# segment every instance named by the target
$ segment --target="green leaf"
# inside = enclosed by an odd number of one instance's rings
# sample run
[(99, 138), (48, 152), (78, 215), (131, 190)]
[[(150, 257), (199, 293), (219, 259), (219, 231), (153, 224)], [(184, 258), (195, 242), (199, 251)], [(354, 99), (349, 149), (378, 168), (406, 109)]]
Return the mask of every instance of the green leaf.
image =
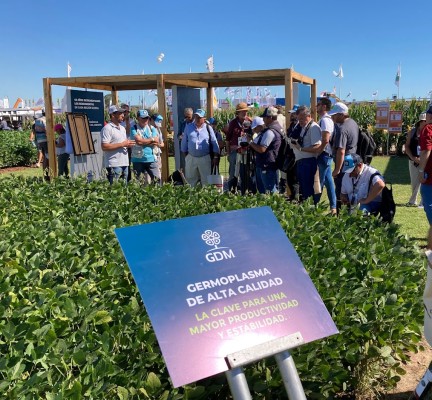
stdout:
[(129, 397), (129, 393), (127, 389), (123, 387), (119, 386), (117, 388), (117, 394), (119, 399), (122, 400), (127, 400)]

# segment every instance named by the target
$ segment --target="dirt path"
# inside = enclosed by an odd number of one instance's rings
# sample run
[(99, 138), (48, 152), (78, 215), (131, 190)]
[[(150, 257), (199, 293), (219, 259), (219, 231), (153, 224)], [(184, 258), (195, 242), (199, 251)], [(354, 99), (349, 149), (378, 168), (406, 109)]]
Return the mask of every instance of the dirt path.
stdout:
[(425, 351), (414, 354), (411, 355), (411, 361), (403, 368), (406, 370), (406, 374), (402, 376), (400, 381), (395, 389), (387, 394), (385, 398), (387, 400), (405, 400), (409, 398), (432, 360), (432, 349), (427, 342), (423, 339), (422, 343), (425, 348)]

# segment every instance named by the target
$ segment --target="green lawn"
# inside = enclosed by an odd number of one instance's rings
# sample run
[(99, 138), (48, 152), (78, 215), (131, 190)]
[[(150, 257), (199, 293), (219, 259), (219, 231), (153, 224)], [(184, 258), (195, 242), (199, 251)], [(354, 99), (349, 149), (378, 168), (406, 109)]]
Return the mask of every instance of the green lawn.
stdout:
[[(387, 156), (375, 157), (372, 162), (373, 166), (383, 173), (387, 181), (393, 183), (393, 192), (397, 207), (395, 222), (401, 226), (401, 231), (411, 237), (423, 248), (426, 244), (426, 237), (428, 226), (424, 210), (418, 208), (405, 206), (409, 199), (411, 192), (408, 167), (408, 161), (407, 157)], [(0, 174), (0, 178), (4, 177), (11, 174), (26, 176), (38, 176), (42, 177), (42, 168), (27, 168), (14, 172)], [(222, 157), (220, 163), (220, 173), (226, 177), (228, 169), (228, 162), (226, 157)], [(170, 156), (169, 163), (170, 171), (174, 171), (174, 158)], [(321, 198), (326, 202), (326, 195)]]

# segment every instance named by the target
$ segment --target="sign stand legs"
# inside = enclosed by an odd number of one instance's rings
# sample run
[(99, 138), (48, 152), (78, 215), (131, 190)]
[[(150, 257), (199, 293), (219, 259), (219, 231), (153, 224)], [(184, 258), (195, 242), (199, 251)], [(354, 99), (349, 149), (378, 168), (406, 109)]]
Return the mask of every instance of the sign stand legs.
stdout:
[(245, 349), (229, 355), (225, 358), (228, 366), (230, 369), (226, 374), (228, 381), (234, 400), (250, 400), (251, 397), (246, 379), (241, 367), (248, 364), (270, 356), (274, 356), (277, 362), (288, 398), (291, 400), (307, 400), (293, 359), (288, 350), (304, 342), (303, 338), (300, 332), (296, 333), (286, 336)]
[(236, 367), (225, 372), (229, 384), (230, 390), (234, 400), (252, 400), (247, 381), (242, 368), (240, 367)]
[(306, 398), (299, 376), (294, 362), (292, 357), (288, 351), (284, 351), (275, 355), (276, 360), (285, 386), (286, 391), (290, 400), (306, 400)]

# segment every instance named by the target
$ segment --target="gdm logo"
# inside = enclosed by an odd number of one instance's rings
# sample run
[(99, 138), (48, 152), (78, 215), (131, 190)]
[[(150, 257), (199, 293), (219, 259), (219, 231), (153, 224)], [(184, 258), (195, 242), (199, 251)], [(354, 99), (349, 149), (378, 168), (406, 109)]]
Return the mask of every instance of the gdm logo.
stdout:
[(225, 247), (217, 247), (220, 243), (220, 237), (219, 233), (210, 230), (206, 230), (201, 236), (202, 240), (209, 246), (214, 246), (213, 248), (207, 251), (205, 257), (208, 262), (212, 262), (221, 261), (221, 260), (235, 258), (235, 256), (231, 248)]

